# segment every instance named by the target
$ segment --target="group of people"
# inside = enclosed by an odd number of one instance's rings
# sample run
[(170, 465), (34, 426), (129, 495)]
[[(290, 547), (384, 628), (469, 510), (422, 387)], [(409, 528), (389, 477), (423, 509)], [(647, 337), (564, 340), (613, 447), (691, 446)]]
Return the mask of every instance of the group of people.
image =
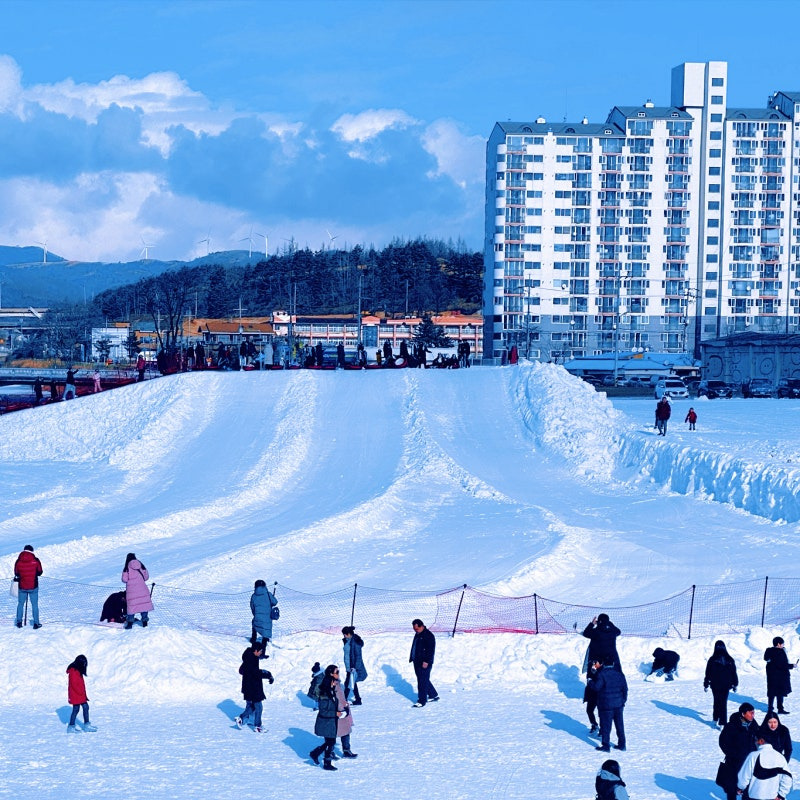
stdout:
[[(728, 694), (739, 686), (736, 666), (723, 641), (717, 641), (706, 665), (703, 689), (713, 691), (713, 723), (720, 728), (719, 746), (725, 757), (719, 768), (716, 782), (726, 793), (727, 800), (745, 797), (755, 800), (784, 800), (792, 787), (793, 777), (786, 765), (792, 753), (791, 735), (778, 715), (790, 713), (784, 706), (785, 697), (791, 692), (790, 672), (799, 662), (789, 663), (782, 637), (774, 637), (772, 646), (765, 651), (768, 710), (760, 726), (755, 721), (755, 710), (751, 703), (742, 703), (737, 711), (728, 717)], [(584, 697), (591, 735), (600, 735), (601, 742), (595, 749), (609, 753), (612, 724), (617, 734), (616, 750), (626, 751), (626, 741), (623, 713), (628, 694), (627, 682), (621, 670), (616, 644), (620, 631), (610, 620), (607, 614), (600, 614), (589, 623), (582, 634), (590, 640), (584, 663), (587, 680)], [(598, 800), (628, 800), (617, 761), (605, 761), (595, 781)], [(656, 647), (650, 673), (670, 680), (674, 678), (681, 657), (675, 652)], [(595, 713), (599, 711), (599, 728)]]

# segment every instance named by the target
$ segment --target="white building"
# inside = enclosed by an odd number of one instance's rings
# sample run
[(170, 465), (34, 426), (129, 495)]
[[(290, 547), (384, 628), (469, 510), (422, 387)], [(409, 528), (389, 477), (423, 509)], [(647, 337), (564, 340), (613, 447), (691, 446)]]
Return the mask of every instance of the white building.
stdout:
[(521, 354), (542, 360), (633, 349), (699, 353), (699, 341), (743, 330), (791, 333), (800, 331), (800, 157), (800, 93), (776, 92), (764, 110), (727, 107), (727, 66), (725, 62), (686, 63), (673, 69), (671, 106), (614, 107), (604, 123), (548, 123), (542, 118), (526, 123), (496, 123), (487, 146), (484, 316), (484, 354), (499, 357), (515, 343)]
[(108, 357), (116, 363), (125, 363), (129, 361), (128, 340), (131, 330), (128, 324), (119, 324), (114, 326), (91, 328), (91, 360), (98, 360), (102, 357), (97, 345), (101, 340), (108, 340), (110, 347)]

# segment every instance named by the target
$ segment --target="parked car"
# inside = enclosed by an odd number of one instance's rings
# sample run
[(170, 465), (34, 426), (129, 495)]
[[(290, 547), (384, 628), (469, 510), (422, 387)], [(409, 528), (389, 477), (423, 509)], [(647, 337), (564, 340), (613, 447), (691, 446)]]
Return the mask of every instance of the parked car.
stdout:
[(764, 378), (753, 378), (742, 384), (742, 395), (746, 398), (772, 398), (774, 390), (772, 382), (768, 379)]
[(721, 398), (731, 398), (734, 392), (733, 388), (723, 381), (717, 380), (702, 380), (697, 387), (697, 397), (706, 397), (710, 399)]
[(777, 398), (800, 398), (800, 379), (788, 378), (783, 378), (779, 380), (777, 388)]
[(665, 378), (658, 381), (655, 387), (654, 394), (656, 399), (660, 399), (664, 396), (672, 398), (688, 398), (689, 394), (685, 385), (680, 378)]

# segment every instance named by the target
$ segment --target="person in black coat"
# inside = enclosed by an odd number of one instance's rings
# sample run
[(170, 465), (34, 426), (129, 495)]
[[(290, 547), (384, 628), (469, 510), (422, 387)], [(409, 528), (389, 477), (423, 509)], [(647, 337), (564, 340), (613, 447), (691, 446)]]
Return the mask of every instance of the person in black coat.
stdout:
[(339, 668), (335, 665), (327, 665), (319, 690), (318, 701), (318, 709), (314, 732), (317, 736), (321, 736), (324, 740), (323, 744), (315, 748), (309, 753), (310, 757), (315, 764), (319, 764), (319, 758), (324, 752), (324, 769), (330, 771), (338, 770), (332, 763), (333, 757), (333, 751), (338, 733), (338, 719), (346, 714), (346, 709), (340, 710), (335, 688), (336, 682), (339, 677)]
[(607, 656), (603, 665), (598, 661), (593, 662), (598, 676), (591, 681), (592, 686), (597, 694), (597, 704), (600, 721), (601, 744), (595, 749), (605, 752), (610, 752), (610, 737), (612, 722), (616, 731), (618, 740), (616, 749), (624, 751), (626, 747), (626, 738), (624, 729), (623, 710), (627, 701), (628, 689), (626, 679), (620, 670), (616, 667), (613, 656)]
[(719, 738), (719, 745), (725, 756), (723, 782), (727, 800), (737, 800), (737, 779), (738, 773), (749, 753), (754, 752), (757, 748), (758, 726), (754, 718), (755, 714), (754, 707), (749, 703), (742, 703), (737, 712), (733, 713), (721, 732)]
[(596, 677), (598, 673), (598, 669), (596, 669), (595, 664), (590, 664), (587, 673), (587, 683), (584, 690), (583, 702), (586, 703), (586, 712), (591, 725), (589, 734), (592, 735), (599, 733), (599, 729), (595, 713), (597, 706), (597, 693), (592, 682)]
[(413, 707), (423, 707), (428, 700), (435, 701), (439, 699), (438, 693), (430, 681), (430, 675), (434, 660), (435, 648), (435, 638), (432, 632), (426, 628), (423, 622), (418, 618), (411, 621), (415, 633), (412, 643), (409, 662), (413, 664), (417, 679), (418, 699)]
[(759, 736), (763, 738), (765, 742), (771, 745), (775, 751), (781, 753), (788, 763), (793, 750), (791, 736), (787, 727), (782, 724), (777, 713), (768, 711), (759, 729)]
[(711, 688), (713, 699), (713, 707), (712, 714), (714, 722), (721, 727), (725, 725), (728, 719), (727, 706), (729, 691), (736, 691), (738, 684), (738, 675), (734, 659), (730, 656), (723, 641), (719, 640), (715, 643), (714, 652), (707, 662), (704, 681), (704, 690)]
[(764, 659), (766, 663), (768, 710), (773, 711), (774, 700), (777, 700), (777, 711), (781, 714), (788, 714), (784, 707), (784, 698), (791, 693), (791, 683), (790, 672), (797, 664), (790, 664), (784, 648), (784, 640), (780, 637), (774, 637), (773, 642), (773, 647), (767, 649), (764, 654)]
[(263, 642), (257, 642), (243, 652), (242, 657), (242, 663), (239, 669), (239, 673), (242, 677), (241, 691), (246, 704), (244, 712), (233, 720), (240, 729), (245, 721), (252, 715), (255, 732), (262, 733), (262, 703), (265, 698), (263, 687), (263, 680), (267, 679), (271, 685), (274, 679), (270, 672), (261, 669), (260, 660), (263, 655), (264, 647)]
[(663, 675), (668, 682), (674, 679), (680, 657), (677, 652), (663, 649), (659, 647), (654, 650), (652, 654), (654, 658), (650, 673), (651, 675), (655, 673), (659, 677)]
[(583, 631), (583, 636), (590, 639), (590, 643), (587, 653), (587, 666), (597, 662), (604, 663), (608, 657), (613, 658), (613, 662), (617, 669), (621, 671), (621, 666), (616, 647), (616, 640), (621, 632), (616, 626), (611, 623), (607, 614), (601, 613), (590, 622)]

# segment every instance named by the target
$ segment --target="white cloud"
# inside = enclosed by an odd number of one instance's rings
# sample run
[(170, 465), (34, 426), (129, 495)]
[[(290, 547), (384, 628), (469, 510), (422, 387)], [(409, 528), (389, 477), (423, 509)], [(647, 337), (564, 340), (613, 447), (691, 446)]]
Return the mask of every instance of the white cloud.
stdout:
[(0, 113), (9, 112), (20, 116), (22, 91), (21, 80), (21, 71), (14, 59), (6, 55), (0, 55)]
[(366, 142), (388, 129), (403, 129), (420, 123), (401, 109), (369, 109), (357, 114), (345, 114), (339, 117), (331, 127), (331, 131), (337, 134), (346, 142)]
[(453, 120), (438, 120), (427, 127), (422, 137), (423, 148), (437, 160), (437, 169), (428, 173), (429, 177), (447, 176), (464, 190), (471, 184), (481, 183), (485, 180), (484, 166), (486, 142), (482, 136), (466, 136)]

